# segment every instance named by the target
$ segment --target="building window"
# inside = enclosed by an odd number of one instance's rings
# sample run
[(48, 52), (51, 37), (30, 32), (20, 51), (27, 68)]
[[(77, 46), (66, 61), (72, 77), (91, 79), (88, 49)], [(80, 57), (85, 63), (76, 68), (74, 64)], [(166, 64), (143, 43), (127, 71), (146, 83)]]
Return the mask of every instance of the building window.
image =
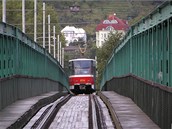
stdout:
[(101, 34), (101, 39), (103, 39), (103, 34)]
[(111, 22), (109, 20), (105, 20), (104, 19), (103, 24), (109, 24)]
[(106, 30), (111, 31), (115, 29), (111, 26), (107, 26), (106, 29)]
[(106, 38), (106, 33), (104, 33), (104, 38)]
[(111, 20), (112, 25), (113, 24), (117, 24), (119, 22), (116, 20)]
[(117, 20), (113, 20), (109, 21), (110, 20), (105, 20), (104, 19), (103, 24), (117, 24), (119, 22)]
[(101, 41), (101, 47), (104, 43), (104, 41)]

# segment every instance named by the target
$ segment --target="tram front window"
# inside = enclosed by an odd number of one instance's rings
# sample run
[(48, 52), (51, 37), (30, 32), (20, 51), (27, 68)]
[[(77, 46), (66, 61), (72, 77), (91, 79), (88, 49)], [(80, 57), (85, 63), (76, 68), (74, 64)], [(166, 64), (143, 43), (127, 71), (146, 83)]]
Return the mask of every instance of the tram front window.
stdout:
[(91, 74), (91, 62), (89, 61), (75, 61), (74, 64), (74, 71), (76, 75), (80, 75)]

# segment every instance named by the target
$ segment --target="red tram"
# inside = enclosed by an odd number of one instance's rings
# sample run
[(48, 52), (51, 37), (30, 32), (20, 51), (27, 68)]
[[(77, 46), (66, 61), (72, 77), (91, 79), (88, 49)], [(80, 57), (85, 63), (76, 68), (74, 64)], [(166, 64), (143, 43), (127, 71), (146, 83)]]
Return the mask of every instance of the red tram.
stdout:
[(95, 86), (96, 70), (96, 61), (94, 59), (78, 58), (80, 59), (75, 59), (69, 60), (69, 68), (70, 72), (69, 79), (70, 90), (74, 93), (76, 94), (85, 93), (91, 93), (95, 91)]

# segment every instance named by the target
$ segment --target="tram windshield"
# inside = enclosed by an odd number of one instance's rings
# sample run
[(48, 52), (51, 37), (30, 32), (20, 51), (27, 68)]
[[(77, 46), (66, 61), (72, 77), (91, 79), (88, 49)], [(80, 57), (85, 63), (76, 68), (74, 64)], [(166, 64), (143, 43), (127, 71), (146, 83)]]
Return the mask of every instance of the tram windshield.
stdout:
[(95, 71), (95, 66), (92, 60), (79, 60), (70, 62), (71, 63), (70, 66), (71, 66), (70, 69), (70, 74), (73, 75), (80, 75), (93, 74), (94, 69)]

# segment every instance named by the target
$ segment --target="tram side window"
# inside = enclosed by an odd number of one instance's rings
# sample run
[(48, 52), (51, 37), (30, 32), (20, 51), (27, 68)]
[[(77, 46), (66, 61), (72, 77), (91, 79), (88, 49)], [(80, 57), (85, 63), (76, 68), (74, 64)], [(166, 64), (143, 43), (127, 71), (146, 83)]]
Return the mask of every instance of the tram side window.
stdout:
[(96, 73), (96, 62), (94, 61), (92, 61), (92, 67), (93, 65), (92, 69), (92, 73), (95, 77)]
[(73, 62), (69, 62), (69, 73), (70, 75), (74, 75), (74, 66)]

